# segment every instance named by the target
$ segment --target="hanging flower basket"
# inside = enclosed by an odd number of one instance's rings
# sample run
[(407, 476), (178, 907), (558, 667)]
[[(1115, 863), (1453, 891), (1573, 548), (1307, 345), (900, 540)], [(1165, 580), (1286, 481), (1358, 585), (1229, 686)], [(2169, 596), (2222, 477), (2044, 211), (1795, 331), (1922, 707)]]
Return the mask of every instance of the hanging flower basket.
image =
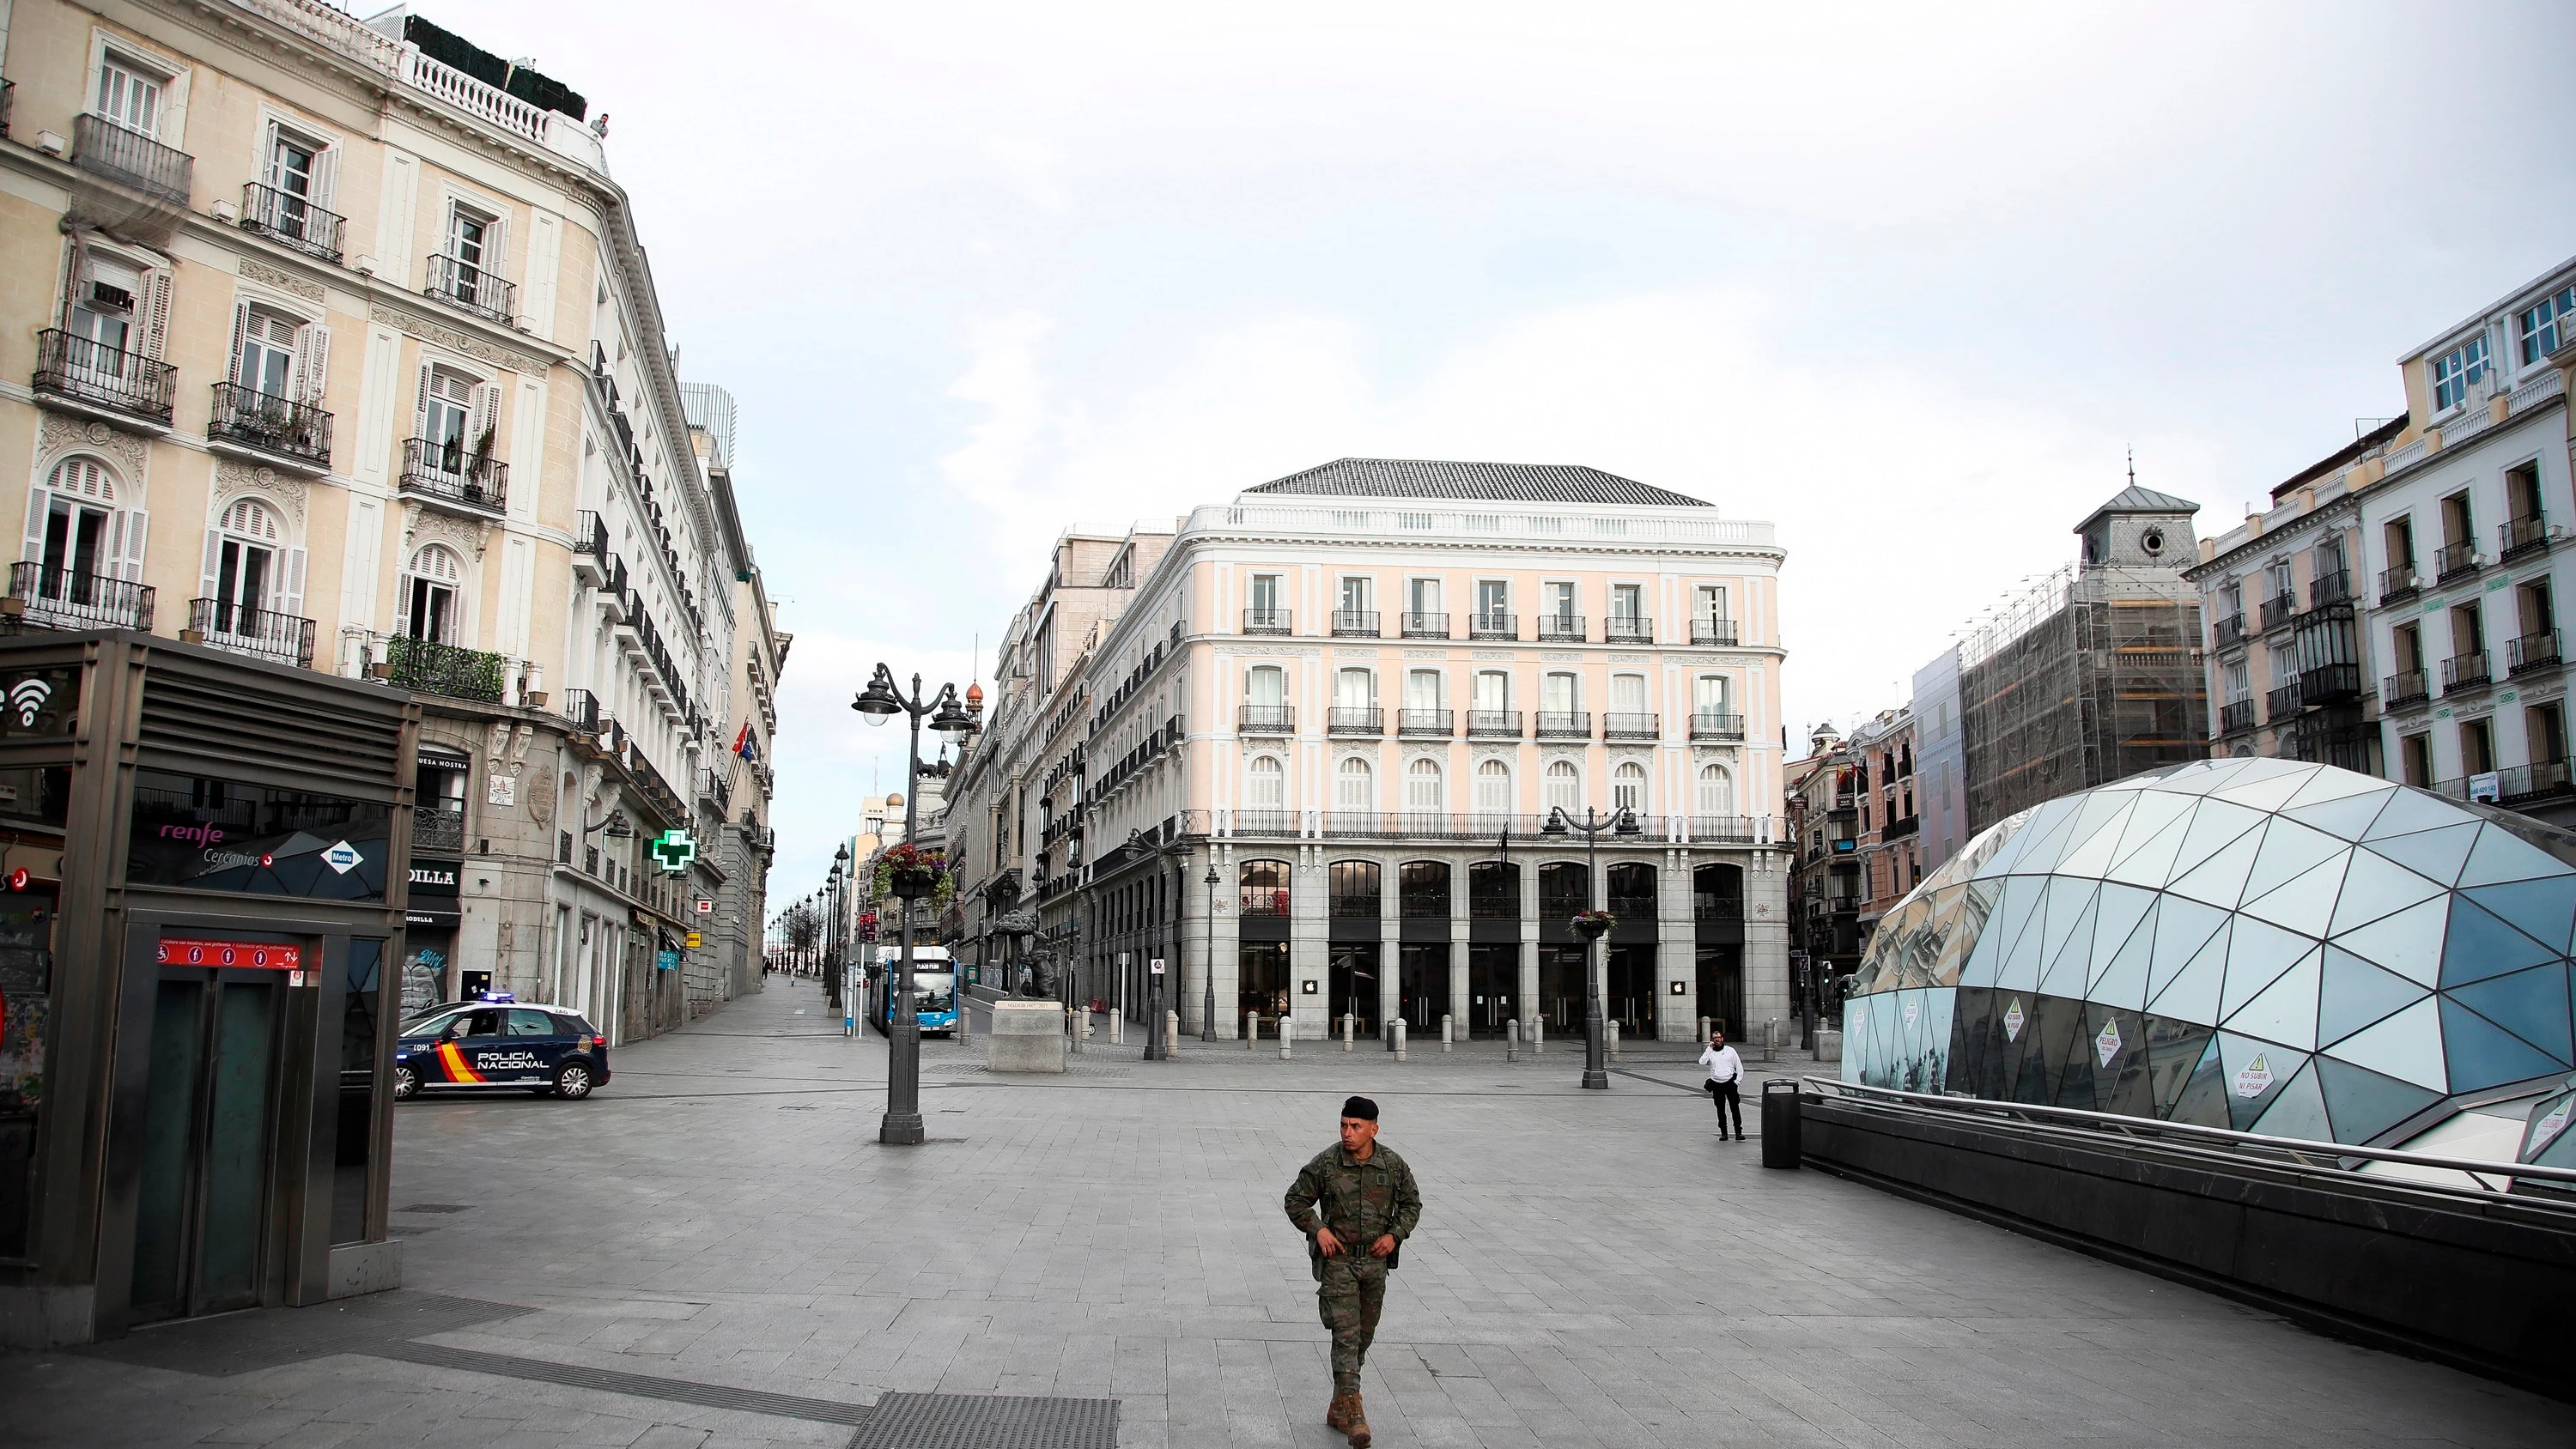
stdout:
[(1588, 940), (1597, 940), (1616, 925), (1616, 917), (1606, 911), (1592, 910), (1579, 913), (1570, 918), (1569, 925), (1576, 932)]
[(945, 909), (954, 896), (955, 875), (941, 854), (905, 843), (889, 848), (877, 857), (873, 878), (874, 893), (881, 898), (889, 895), (902, 900), (931, 899), (935, 908)]

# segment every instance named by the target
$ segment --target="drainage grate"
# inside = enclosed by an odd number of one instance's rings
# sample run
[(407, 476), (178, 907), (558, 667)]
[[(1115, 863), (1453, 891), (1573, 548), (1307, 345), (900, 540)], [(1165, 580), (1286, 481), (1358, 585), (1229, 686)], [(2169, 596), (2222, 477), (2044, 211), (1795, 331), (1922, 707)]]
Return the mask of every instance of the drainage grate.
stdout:
[(1117, 1449), (1118, 1400), (980, 1395), (886, 1393), (877, 1401), (851, 1441), (848, 1449)]
[(844, 1425), (859, 1425), (869, 1417), (869, 1408), (856, 1404), (643, 1375), (423, 1343), (390, 1341), (353, 1350), (373, 1357), (698, 1406)]

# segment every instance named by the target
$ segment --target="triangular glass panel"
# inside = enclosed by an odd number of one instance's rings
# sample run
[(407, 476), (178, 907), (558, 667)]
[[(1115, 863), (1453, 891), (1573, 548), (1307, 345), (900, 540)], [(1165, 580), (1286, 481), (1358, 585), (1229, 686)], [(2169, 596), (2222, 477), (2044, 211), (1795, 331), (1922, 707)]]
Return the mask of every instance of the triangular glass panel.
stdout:
[(2568, 1063), (2556, 1060), (2455, 1000), (2442, 1000), (2441, 1016), (2450, 1090), (2453, 1094), (2560, 1074), (2568, 1071)]
[(2009, 869), (2016, 873), (2038, 874), (2049, 872), (2069, 843), (2069, 835), (2081, 811), (2080, 796), (2049, 802), (2025, 833), (2026, 844)]
[(2277, 1044), (2251, 1041), (2223, 1031), (2217, 1034), (2222, 1060), (2222, 1083), (2226, 1092), (2231, 1125), (2237, 1130), (2246, 1130), (2278, 1098), (2286, 1084), (2306, 1064), (2307, 1056)]
[(2099, 887), (2097, 883), (2084, 879), (2060, 877), (2049, 880), (2045, 908), (2047, 915), (2042, 950), (2043, 965), (2053, 964), (2067, 941), (2082, 928), (2089, 946), (2090, 911)]
[(2150, 967), (2149, 992), (2151, 1000), (2231, 918), (2231, 913), (2168, 894), (2161, 899), (2156, 918), (2156, 935)]
[(2321, 974), (2318, 953), (2312, 953), (2300, 960), (2247, 1004), (2228, 1015), (2222, 1023), (2230, 1032), (2288, 1045), (2304, 1051), (2314, 1049), (2317, 1017), (2317, 997)]
[(2319, 994), (2318, 1042), (2331, 1048), (2331, 1044), (2422, 999), (2427, 990), (2422, 985), (2356, 957), (2331, 943), (2324, 950), (2324, 977)]
[(2236, 781), (2211, 793), (2211, 797), (2230, 801), (2268, 812), (2279, 810), (2305, 786), (2317, 767), (2311, 766), (2278, 771), (2257, 778), (2250, 770), (2241, 772)]
[[(2096, 826), (2079, 821), (2078, 831), (2090, 829), (2091, 833), (2066, 851), (2054, 868), (2059, 875), (2099, 877), (2107, 871), (2115, 855), (2116, 848), (2125, 830), (2129, 811), (2124, 808)], [(2133, 806), (2136, 796), (2109, 797), (2124, 807)]]
[(2471, 899), (2545, 945), (2566, 949), (2572, 923), (2576, 923), (2576, 874), (2562, 874), (2553, 877), (2471, 887), (2463, 891)]
[(2572, 1041), (2567, 966), (2561, 962), (2487, 979), (2446, 991), (2446, 995), (2565, 1063), (2576, 1053), (2576, 1041)]
[(2159, 1103), (2159, 1115), (2169, 1121), (2226, 1129), (2234, 1126), (2228, 1110), (2223, 1061), (2216, 1035), (2195, 1027), (2205, 1044), (2172, 1103)]
[(2134, 797), (2135, 802), (2123, 826), (2122, 838), (2113, 856), (2114, 861), (2124, 860), (2169, 826), (2189, 815), (2197, 802), (2191, 797), (2174, 795), (2158, 791), (2143, 791)]
[(2400, 836), (2378, 838), (2368, 842), (2368, 848), (2442, 885), (2449, 885), (2455, 881), (2480, 828), (2472, 824), (2462, 824)]
[(2278, 1097), (2256, 1120), (2249, 1130), (2260, 1135), (2318, 1141), (2332, 1141), (2332, 1129), (2312, 1062), (2303, 1068), (2282, 1088)]
[(2258, 830), (2247, 833), (2224, 847), (2167, 887), (2169, 891), (2225, 908), (2233, 908), (2241, 897), (2245, 879), (2255, 863), (2262, 833)]
[(2290, 879), (2303, 874), (2321, 862), (2351, 848), (2344, 841), (2293, 821), (2277, 818), (2271, 822), (2263, 838), (2255, 866), (2248, 875), (2243, 898), (2251, 902)]
[(2385, 779), (2327, 766), (2317, 771), (2290, 802), (2290, 809), (2295, 810), (2358, 796), (2388, 793), (2391, 787)]
[(2184, 875), (2231, 843), (2263, 824), (2269, 817), (2244, 807), (2221, 801), (2204, 800), (2194, 814), (2191, 825), (2172, 867), (2175, 876)]
[(2430, 997), (2332, 1045), (2331, 1052), (2336, 1057), (2435, 1091), (2445, 1090), (2446, 1075), (2442, 1022), (2438, 997)]
[(2467, 898), (2455, 894), (2445, 941), (2440, 985), (2447, 988), (2531, 967), (2559, 957), (2559, 952), (2530, 938)]
[[(2430, 987), (2439, 977), (2443, 943), (2447, 934), (2451, 895), (2444, 892), (2392, 915), (2349, 930), (2337, 930), (2335, 943), (2377, 964)], [(2345, 888), (2350, 892), (2369, 852), (2358, 851)]]
[(2223, 927), (2166, 983), (2152, 987), (2148, 1010), (2153, 1014), (2202, 1025), (2215, 1025), (2219, 1019), (2222, 991), (2227, 978), (2228, 930)]
[(1998, 947), (2007, 952), (2017, 943), (2025, 930), (2034, 928), (2046, 893), (2045, 877), (2004, 877), (2004, 894), (1993, 929), (1999, 928)]
[(2314, 1063), (2337, 1142), (2365, 1144), (2439, 1099), (2434, 1092), (2322, 1055)]
[(2031, 922), (2005, 954), (1997, 979), (1997, 989), (2034, 992), (2043, 963), (2044, 911), (2034, 911)]
[[(2138, 845), (2131, 847), (2124, 842), (2123, 854), (2106, 874), (2108, 878), (2146, 887), (2161, 887), (2170, 877), (2174, 860), (2191, 827), (2188, 815), (2176, 819)], [(2134, 820), (2131, 833), (2135, 835)]]
[(2330, 929), (2338, 934), (2442, 893), (2443, 887), (2368, 850), (2355, 851)]
[(2304, 804), (2296, 802), (2284, 812), (2291, 818), (2349, 841), (2360, 840), (2395, 793), (2394, 788), (2381, 785), (2361, 792)]
[(2303, 874), (2241, 907), (2242, 912), (2291, 930), (2318, 937), (2327, 935), (2329, 918), (2338, 900), (2350, 854), (2368, 854), (2348, 851), (2322, 862)]
[(2221, 995), (2221, 1021), (2232, 1015), (2316, 947), (2315, 941), (2240, 915), (2233, 920), (2226, 963), (2227, 979)]
[(2233, 783), (2249, 761), (2238, 759), (2220, 759), (2202, 762), (2199, 770), (2177, 771), (2159, 784), (2156, 788), (2182, 794), (2204, 795)]
[[(2151, 915), (2133, 930), (2126, 941), (2100, 965), (2099, 976), (2089, 984), (2085, 994), (2089, 999), (2131, 1010), (2142, 1010), (2145, 1005), (2148, 970), (2155, 934), (2155, 919)], [(2107, 911), (2110, 899), (2106, 893), (2103, 908)]]
[(2400, 788), (2363, 838), (2368, 841), (2477, 821), (2477, 817), (2439, 797), (2416, 788)]
[(2090, 969), (2097, 977), (2125, 947), (2160, 898), (2157, 893), (2116, 884), (2105, 884), (2097, 900)]
[(2576, 875), (2567, 865), (2495, 824), (2484, 827), (2456, 883), (2461, 887), (2484, 886), (2504, 882)]

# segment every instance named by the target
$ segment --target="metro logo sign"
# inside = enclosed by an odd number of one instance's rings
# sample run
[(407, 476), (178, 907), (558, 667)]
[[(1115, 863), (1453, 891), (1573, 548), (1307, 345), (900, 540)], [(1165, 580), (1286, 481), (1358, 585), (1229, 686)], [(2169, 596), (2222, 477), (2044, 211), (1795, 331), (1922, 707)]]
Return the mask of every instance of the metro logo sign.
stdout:
[(157, 943), (156, 962), (163, 965), (292, 971), (301, 971), (301, 946), (239, 941), (165, 937)]

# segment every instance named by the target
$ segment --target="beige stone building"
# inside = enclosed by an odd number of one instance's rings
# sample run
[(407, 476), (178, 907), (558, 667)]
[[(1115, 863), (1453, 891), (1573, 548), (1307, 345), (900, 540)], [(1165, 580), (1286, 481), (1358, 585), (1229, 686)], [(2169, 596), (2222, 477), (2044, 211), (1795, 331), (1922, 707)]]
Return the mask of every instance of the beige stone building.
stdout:
[[(413, 915), (405, 967), (414, 994), (505, 988), (580, 1008), (621, 1038), (663, 1029), (734, 985), (682, 986), (696, 905), (756, 869), (742, 842), (766, 839), (766, 776), (749, 792), (723, 758), (748, 718), (766, 755), (778, 646), (741, 653), (740, 635), (772, 630), (731, 502), (697, 454), (636, 223), (581, 96), (397, 9), (365, 25), (316, 0), (110, 0), (97, 6), (18, 0), (0, 14), (8, 125), (0, 159), (0, 508), (25, 521), (6, 606), (21, 628), (133, 628), (412, 690), (425, 702)], [(646, 842), (674, 830), (716, 847), (677, 874), (658, 869)], [(329, 749), (329, 721), (278, 721)]]

